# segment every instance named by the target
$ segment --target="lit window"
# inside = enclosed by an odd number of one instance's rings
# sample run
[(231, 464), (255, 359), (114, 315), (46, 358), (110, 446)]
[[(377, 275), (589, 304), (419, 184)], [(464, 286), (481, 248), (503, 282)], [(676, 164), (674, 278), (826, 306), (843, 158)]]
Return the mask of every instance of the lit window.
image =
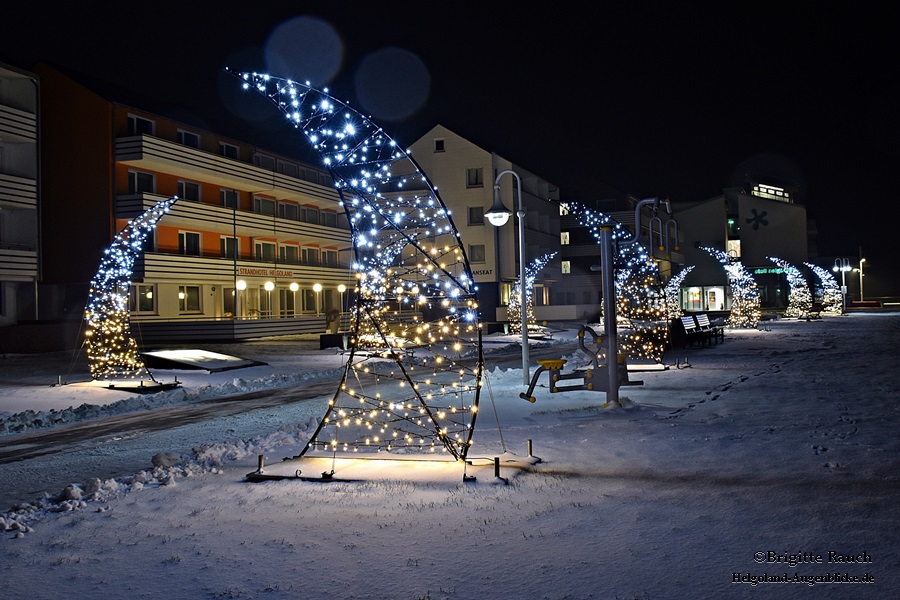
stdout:
[(562, 260), (564, 261), (561, 261), (561, 270), (562, 274), (570, 274), (571, 272), (571, 266), (570, 261), (566, 260)]
[(129, 289), (129, 311), (135, 313), (151, 313), (155, 312), (155, 297), (153, 285), (139, 284), (133, 284)]
[(561, 245), (569, 245), (570, 243), (570, 233), (566, 231), (562, 231), (560, 235), (560, 241)]
[(179, 306), (179, 312), (200, 312), (200, 286), (179, 286), (178, 290)]

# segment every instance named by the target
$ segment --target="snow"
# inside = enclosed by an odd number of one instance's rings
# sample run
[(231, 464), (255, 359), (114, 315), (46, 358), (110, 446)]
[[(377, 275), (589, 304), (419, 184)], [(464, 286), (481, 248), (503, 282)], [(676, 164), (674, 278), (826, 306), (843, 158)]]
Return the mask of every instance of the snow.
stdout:
[[(668, 352), (665, 370), (631, 373), (644, 384), (621, 388), (622, 408), (604, 408), (605, 394), (585, 391), (550, 394), (544, 379), (533, 404), (517, 397), (523, 389), (521, 369), (493, 366), (488, 352), (489, 386), (477, 424), (472, 464), (413, 461), (281, 460), (299, 453), (338, 382), (343, 356), (303, 340), (274, 340), (205, 349), (268, 363), (232, 371), (160, 371), (161, 381), (177, 376), (182, 387), (154, 394), (132, 394), (86, 381), (87, 368), (69, 356), (7, 356), (0, 360), (0, 442), (28, 449), (36, 434), (64, 430), (73, 422), (190, 407), (207, 398), (268, 388), (315, 387), (321, 397), (159, 432), (140, 432), (82, 447), (62, 456), (49, 455), (0, 465), (0, 532), (0, 568), (5, 598), (109, 597), (442, 599), (525, 598), (889, 598), (900, 581), (900, 505), (897, 377), (900, 313), (854, 313), (810, 322), (778, 318), (759, 330), (727, 330), (724, 344)], [(250, 484), (244, 476), (257, 469), (260, 454), (266, 457), (265, 473), (316, 475), (334, 468), (338, 481), (324, 483), (290, 479)], [(559, 346), (570, 367), (584, 361), (571, 350), (572, 328), (538, 344)], [(92, 473), (128, 454), (122, 463), (143, 465), (130, 471), (65, 479), (68, 473)], [(838, 582), (760, 583), (760, 578), (829, 576)], [(44, 492), (23, 497), (24, 480), (50, 483)], [(847, 582), (852, 577), (874, 579), (872, 583)], [(510, 340), (494, 337), (492, 349)]]

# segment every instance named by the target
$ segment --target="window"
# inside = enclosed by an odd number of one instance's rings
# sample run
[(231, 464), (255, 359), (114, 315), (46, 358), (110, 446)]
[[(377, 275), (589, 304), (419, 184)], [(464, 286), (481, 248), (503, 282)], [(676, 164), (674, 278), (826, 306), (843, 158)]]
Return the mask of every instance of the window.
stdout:
[(331, 249), (322, 249), (322, 266), (335, 268), (338, 267), (338, 251)]
[(569, 245), (570, 243), (570, 233), (566, 231), (564, 231), (560, 233), (560, 241), (561, 245)]
[(255, 259), (259, 261), (274, 262), (276, 254), (276, 245), (274, 242), (264, 241), (255, 241), (254, 246), (254, 251)]
[(253, 154), (253, 164), (266, 170), (275, 171), (276, 162), (273, 157), (261, 154)]
[(129, 289), (129, 312), (150, 313), (155, 312), (154, 286), (145, 284), (134, 284)]
[(559, 206), (559, 212), (560, 216), (564, 216), (569, 214), (569, 205), (566, 203), (560, 203)]
[(445, 152), (445, 140), (441, 138), (435, 138), (434, 141), (434, 152)]
[(303, 247), (301, 250), (301, 254), (302, 264), (307, 265), (311, 265), (315, 266), (319, 265), (319, 249), (315, 247)]
[(179, 129), (177, 132), (177, 142), (184, 145), (199, 149), (200, 147), (200, 135), (187, 131)]
[(275, 200), (262, 197), (254, 197), (254, 210), (256, 213), (273, 216), (275, 215), (275, 211), (276, 205)]
[(311, 289), (303, 289), (302, 292), (302, 310), (305, 312), (317, 312), (317, 302), (316, 293)]
[(220, 188), (220, 205), (226, 208), (235, 209), (235, 210), (239, 208), (240, 194), (237, 190), (232, 189)]
[(200, 286), (179, 286), (178, 290), (179, 308), (179, 312), (200, 312)]
[(332, 227), (337, 227), (337, 213), (329, 211), (322, 211), (320, 214), (321, 220), (321, 224), (325, 226)]
[(285, 219), (295, 220), (299, 220), (300, 210), (299, 206), (297, 204), (286, 202), (279, 202), (278, 207), (278, 216)]
[(220, 253), (223, 258), (237, 258), (238, 238), (227, 236), (222, 236), (220, 239)]
[(483, 187), (483, 168), (468, 168), (466, 174), (466, 183), (467, 187)]
[(137, 171), (128, 171), (128, 194), (155, 193), (155, 178), (154, 174)]
[(319, 209), (312, 207), (301, 207), (301, 220), (305, 222), (315, 224), (319, 224)]
[(178, 181), (178, 197), (187, 200), (197, 202), (201, 201), (201, 186), (199, 183), (187, 181)]
[(280, 245), (280, 261), (285, 264), (292, 264), (296, 265), (300, 264), (299, 246), (293, 245)]
[(295, 310), (295, 292), (288, 289), (281, 288), (279, 291), (279, 298), (280, 316), (286, 318), (294, 317), (296, 313)]
[(135, 115), (128, 115), (128, 136), (145, 135), (155, 135), (155, 122), (151, 120)]
[(483, 207), (479, 206), (473, 207), (468, 207), (468, 225), (484, 225), (484, 212)]
[(232, 159), (237, 160), (239, 159), (239, 147), (234, 145), (223, 142), (220, 142), (219, 147), (221, 156)]
[(561, 270), (562, 274), (570, 274), (571, 272), (571, 265), (570, 261), (566, 260), (562, 260), (564, 261), (561, 261)]
[(199, 256), (201, 255), (201, 238), (200, 233), (184, 231), (179, 231), (179, 253), (184, 255)]
[(477, 245), (468, 245), (468, 253), (469, 261), (473, 263), (485, 263), (485, 247), (482, 243)]
[(282, 174), (296, 178), (299, 178), (299, 169), (296, 164), (279, 160), (277, 163), (277, 172)]

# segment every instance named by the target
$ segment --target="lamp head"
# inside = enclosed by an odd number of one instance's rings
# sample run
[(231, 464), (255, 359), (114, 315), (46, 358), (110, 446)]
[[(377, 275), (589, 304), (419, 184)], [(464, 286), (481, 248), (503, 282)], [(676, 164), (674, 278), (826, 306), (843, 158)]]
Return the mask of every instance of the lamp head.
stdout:
[(506, 224), (512, 212), (504, 206), (500, 198), (499, 185), (494, 185), (494, 199), (491, 209), (486, 213), (484, 215), (493, 226), (500, 227)]

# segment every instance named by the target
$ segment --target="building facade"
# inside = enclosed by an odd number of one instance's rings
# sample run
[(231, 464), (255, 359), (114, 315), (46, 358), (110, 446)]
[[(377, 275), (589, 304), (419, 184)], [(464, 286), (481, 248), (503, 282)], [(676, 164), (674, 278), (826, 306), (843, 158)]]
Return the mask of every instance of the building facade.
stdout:
[(36, 74), (0, 63), (0, 327), (38, 319), (36, 296), (39, 273), (39, 165), (39, 80)]
[(324, 332), (326, 315), (350, 306), (353, 286), (349, 270), (352, 252), (349, 228), (339, 197), (326, 171), (291, 158), (105, 97), (46, 64), (35, 67), (45, 85), (43, 165), (47, 176), (43, 251), (47, 258), (40, 298), (48, 313), (80, 316), (104, 249), (129, 221), (166, 198), (179, 197), (168, 214), (161, 219), (134, 270), (128, 298), (132, 327), (144, 343), (209, 339), (239, 339), (269, 335)]
[[(550, 318), (553, 290), (560, 278), (560, 230), (559, 189), (549, 182), (492, 152), (481, 148), (442, 125), (437, 125), (409, 147), (411, 155), (437, 189), (451, 216), (463, 242), (478, 290), (482, 319), (488, 322), (506, 320), (506, 309), (512, 289), (519, 277), (519, 220), (517, 214), (520, 205), (518, 193), (521, 185), (522, 205), (525, 213), (524, 230), (526, 267), (536, 259), (553, 253), (552, 258), (536, 277), (533, 291), (536, 314), (541, 313), (537, 318)], [(501, 175), (498, 182), (502, 203), (514, 213), (505, 226), (495, 227), (484, 216), (492, 208), (494, 197), (494, 184), (500, 174), (509, 169), (515, 173)]]

